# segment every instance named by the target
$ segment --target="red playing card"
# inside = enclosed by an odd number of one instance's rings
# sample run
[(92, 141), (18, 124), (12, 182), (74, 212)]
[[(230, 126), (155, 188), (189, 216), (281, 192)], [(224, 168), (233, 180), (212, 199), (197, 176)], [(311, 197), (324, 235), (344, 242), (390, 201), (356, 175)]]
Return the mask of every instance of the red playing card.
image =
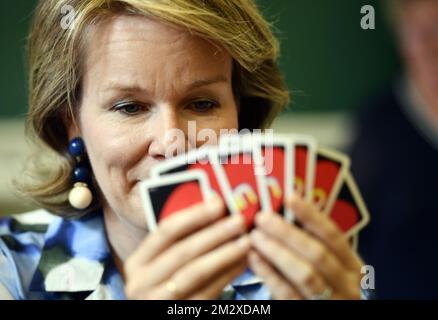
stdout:
[(322, 212), (326, 212), (326, 207), (331, 204), (339, 191), (344, 175), (348, 169), (349, 165), (349, 159), (345, 156), (337, 152), (325, 149), (318, 149), (316, 158), (315, 169), (314, 183), (312, 196), (314, 202)]
[[(227, 150), (231, 150), (235, 153), (240, 150), (244, 150), (251, 155), (256, 166), (248, 169), (251, 178), (247, 179), (254, 189), (254, 184), (256, 181), (257, 193), (262, 211), (273, 211), (281, 214), (289, 221), (293, 221), (292, 213), (285, 211), (283, 205), (285, 195), (293, 193), (293, 184), (294, 178), (293, 174), (294, 168), (294, 141), (290, 136), (282, 135), (273, 136), (269, 134), (259, 134), (255, 135), (247, 135), (227, 137), (221, 141), (221, 147)], [(255, 180), (252, 176), (253, 172), (257, 172), (260, 174), (255, 174)]]
[[(284, 215), (284, 210), (283, 203), (285, 191), (285, 158), (286, 160), (285, 147), (276, 145), (275, 146), (266, 148), (263, 145), (261, 149), (262, 156), (266, 159), (271, 159), (272, 164), (265, 163), (265, 167), (266, 173), (265, 177), (266, 181), (266, 185), (269, 191), (269, 200), (271, 204), (270, 208), (272, 211), (280, 213)], [(271, 153), (268, 157), (266, 152)]]
[(201, 170), (206, 174), (211, 190), (223, 199), (227, 206), (227, 214), (237, 214), (238, 212), (230, 199), (225, 197), (221, 187), (218, 182), (211, 160), (213, 160), (209, 150), (203, 150), (199, 149), (199, 150), (191, 152), (178, 158), (171, 159), (158, 165), (153, 168), (152, 173), (153, 176), (164, 176), (172, 173), (196, 170)]
[(210, 188), (205, 172), (198, 170), (194, 170), (189, 172), (182, 172), (168, 175), (161, 177), (155, 177), (141, 182), (140, 189), (149, 229), (153, 231), (157, 226), (160, 221), (167, 218), (173, 214), (205, 200), (209, 195)]
[[(195, 204), (203, 201), (203, 198), (200, 185), (197, 181), (188, 182), (170, 185), (165, 186), (153, 191), (153, 204), (157, 203), (157, 206), (162, 204), (164, 201), (164, 204), (159, 212), (159, 221), (171, 215), (171, 214), (191, 206)], [(163, 199), (162, 201), (157, 202), (158, 199), (155, 198), (156, 193), (165, 193), (159, 195), (160, 200)], [(161, 197), (165, 194), (167, 197), (165, 200)]]
[(338, 196), (334, 204), (329, 213), (329, 216), (348, 237), (354, 235), (369, 223), (369, 214), (367, 209), (356, 185), (350, 173), (347, 173), (343, 182)]
[(255, 163), (251, 152), (241, 152), (235, 153), (221, 150), (219, 153), (219, 162), (215, 164), (215, 173), (225, 197), (231, 197), (233, 200), (239, 213), (244, 215), (246, 219), (246, 224), (248, 228), (252, 227), (256, 213), (261, 210), (261, 206), (259, 188), (255, 174)]
[(307, 172), (307, 167), (308, 163), (307, 162), (308, 158), (307, 154), (309, 149), (303, 145), (297, 145), (295, 149), (295, 192), (296, 192), (303, 197), (306, 198), (307, 182), (306, 176)]
[[(302, 196), (307, 202), (311, 201), (314, 179), (314, 172), (316, 152), (316, 141), (311, 136), (305, 135), (292, 135), (293, 145), (293, 159), (291, 162), (293, 165), (291, 174), (293, 178), (293, 188), (294, 192)], [(286, 215), (293, 216), (293, 212), (286, 212)], [(288, 184), (286, 188), (290, 188)]]

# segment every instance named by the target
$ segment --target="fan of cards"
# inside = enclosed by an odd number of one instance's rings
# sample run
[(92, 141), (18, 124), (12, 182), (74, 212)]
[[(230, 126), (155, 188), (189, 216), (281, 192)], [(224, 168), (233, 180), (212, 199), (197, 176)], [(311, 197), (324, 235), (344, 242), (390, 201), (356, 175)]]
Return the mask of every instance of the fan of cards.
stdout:
[(349, 169), (350, 162), (348, 157), (336, 151), (320, 147), (311, 136), (294, 134), (286, 135), (251, 134), (241, 135), (222, 135), (218, 144), (214, 146), (204, 146), (162, 162), (151, 168), (150, 178), (142, 182), (140, 190), (149, 228), (154, 230), (159, 222), (172, 214), (202, 201), (207, 201), (213, 192), (222, 198), (230, 215), (240, 214), (244, 215), (248, 229), (252, 227), (255, 215), (268, 211), (278, 212), (289, 222), (294, 222), (294, 214), (283, 206), (285, 196), (295, 192), (316, 205), (321, 213), (330, 217), (350, 241), (353, 247), (357, 248), (359, 231), (369, 223), (369, 214)]

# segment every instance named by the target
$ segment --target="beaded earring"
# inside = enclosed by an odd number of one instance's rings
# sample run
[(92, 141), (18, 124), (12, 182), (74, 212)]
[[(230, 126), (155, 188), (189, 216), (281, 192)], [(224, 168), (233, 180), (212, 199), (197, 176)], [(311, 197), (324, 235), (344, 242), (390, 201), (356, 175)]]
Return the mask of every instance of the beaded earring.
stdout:
[(70, 191), (68, 196), (68, 200), (71, 206), (75, 208), (80, 210), (85, 209), (92, 203), (93, 197), (92, 193), (88, 187), (88, 184), (90, 184), (90, 170), (86, 161), (86, 155), (85, 146), (83, 141), (81, 137), (76, 137), (70, 141), (68, 148), (69, 154), (74, 157), (76, 161), (76, 165), (73, 171), (73, 179), (74, 183), (73, 187)]

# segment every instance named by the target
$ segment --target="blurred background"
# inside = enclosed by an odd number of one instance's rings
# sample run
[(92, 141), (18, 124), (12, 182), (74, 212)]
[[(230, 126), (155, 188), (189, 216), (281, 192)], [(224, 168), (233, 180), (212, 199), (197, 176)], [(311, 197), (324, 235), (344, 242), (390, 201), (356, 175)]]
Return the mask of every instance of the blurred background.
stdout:
[[(399, 61), (394, 46), (394, 42), (384, 18), (384, 9), (379, 0), (329, 0), (310, 1), (306, 0), (257, 0), (259, 5), (269, 20), (273, 22), (277, 35), (281, 39), (282, 49), (280, 63), (292, 94), (292, 102), (287, 111), (274, 123), (274, 129), (279, 132), (293, 131), (312, 134), (323, 144), (345, 150), (354, 138), (354, 126), (351, 121), (351, 116), (363, 98), (389, 80), (399, 68)], [(25, 62), (25, 50), (26, 36), (35, 0), (17, 0), (12, 2), (0, 1), (0, 28), (2, 48), (0, 52), (0, 164), (0, 215), (20, 212), (29, 208), (29, 204), (15, 195), (11, 183), (11, 178), (17, 175), (28, 149), (24, 135), (24, 121), (27, 105)], [(375, 30), (363, 30), (359, 24), (363, 15), (360, 11), (363, 5), (372, 5), (375, 9), (376, 17)]]

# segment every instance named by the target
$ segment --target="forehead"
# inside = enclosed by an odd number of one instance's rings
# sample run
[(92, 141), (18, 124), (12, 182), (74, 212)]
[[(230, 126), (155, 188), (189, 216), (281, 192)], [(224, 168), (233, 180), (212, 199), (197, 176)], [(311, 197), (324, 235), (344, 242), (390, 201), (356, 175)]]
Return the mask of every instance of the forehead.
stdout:
[(231, 65), (231, 58), (227, 51), (222, 46), (194, 34), (185, 29), (144, 16), (132, 15), (120, 15), (111, 18), (89, 29), (85, 50), (85, 64), (89, 67), (104, 63), (105, 66), (129, 68), (137, 69), (140, 64), (151, 69), (158, 67), (162, 69), (170, 66), (182, 68), (198, 69), (212, 69), (223, 70), (224, 66)]
[(223, 78), (227, 83), (232, 83), (232, 59), (228, 52), (220, 46), (191, 33), (187, 30), (143, 16), (125, 15), (119, 15), (92, 27), (89, 32), (87, 37), (81, 84), (86, 96), (94, 95), (96, 99), (104, 101), (108, 92), (113, 92), (115, 88), (128, 88), (151, 95), (164, 99), (176, 93), (182, 93), (194, 82), (204, 81), (214, 78)]
[(113, 16), (94, 27), (95, 40), (101, 40), (100, 43), (113, 43), (131, 41), (144, 41), (153, 45), (156, 44), (166, 44), (170, 45), (177, 41), (200, 41), (200, 39), (192, 34), (187, 30), (169, 23), (145, 16), (122, 14)]

